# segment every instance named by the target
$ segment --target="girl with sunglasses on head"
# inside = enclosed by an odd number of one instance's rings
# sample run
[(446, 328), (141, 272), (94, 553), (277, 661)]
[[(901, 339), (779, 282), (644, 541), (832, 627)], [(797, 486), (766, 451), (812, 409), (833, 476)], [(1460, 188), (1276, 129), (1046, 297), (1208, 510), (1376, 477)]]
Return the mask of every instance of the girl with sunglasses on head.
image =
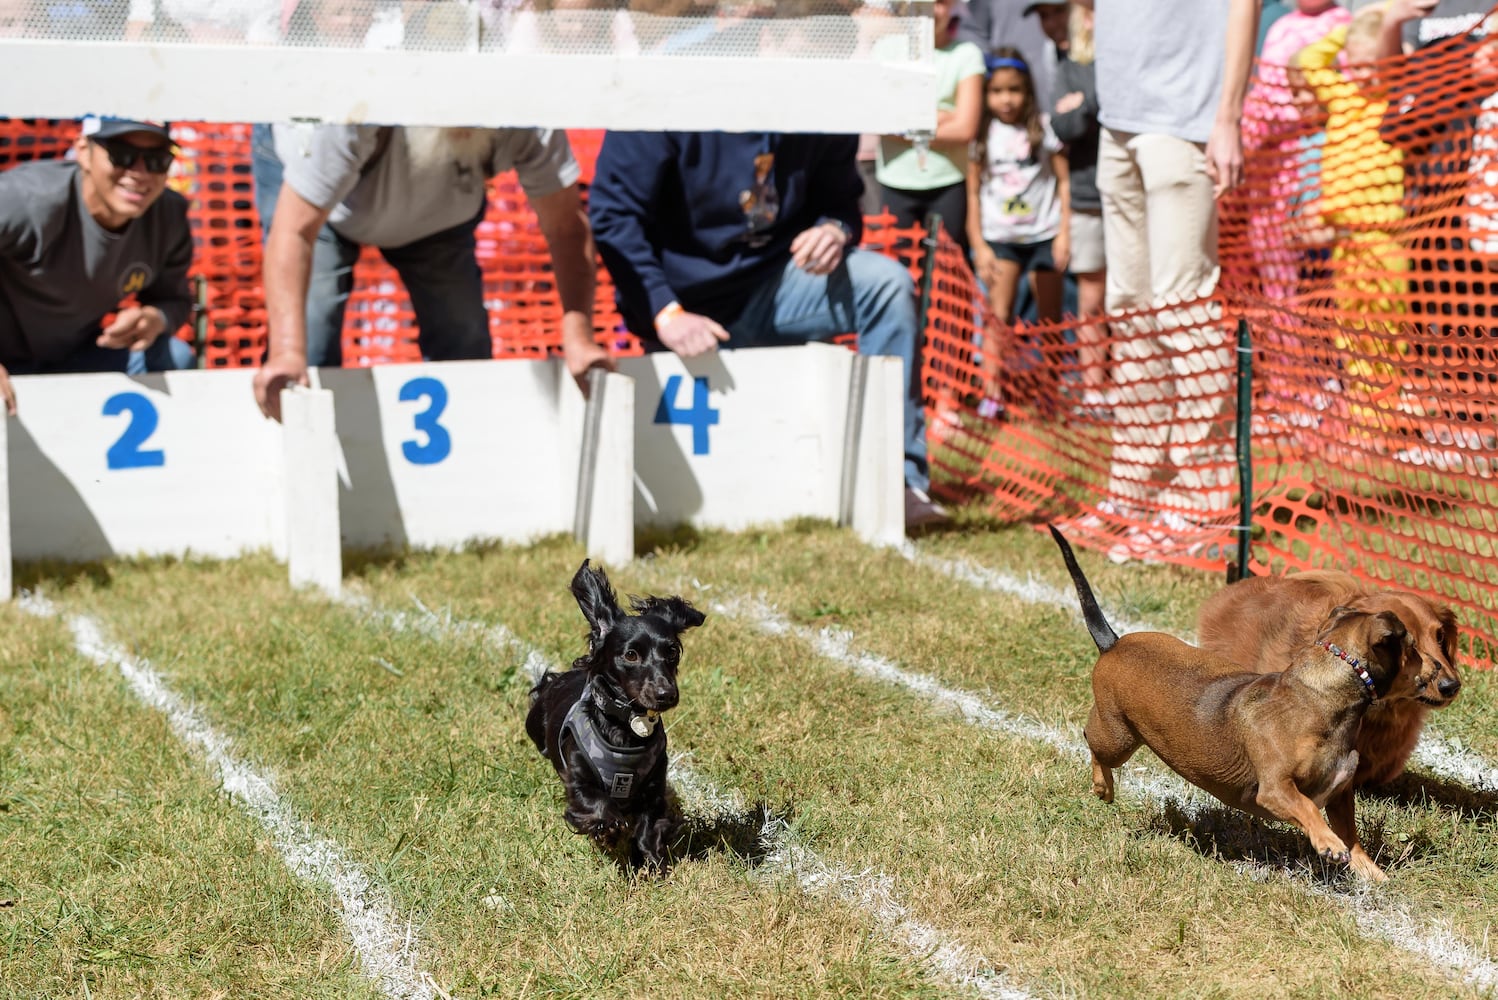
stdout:
[(10, 413), (16, 412), (10, 375), (128, 370), (131, 351), (145, 352), (161, 338), (172, 336), (188, 319), (193, 302), (187, 276), (194, 252), (185, 198), (167, 188), (167, 174), (174, 155), (168, 128), (162, 123), (88, 118), (74, 147), (75, 159), (24, 163), (0, 174), (0, 398)]
[(1005, 408), (999, 389), (1000, 364), (1012, 353), (1014, 305), (1020, 279), (1028, 275), (1036, 302), (1038, 322), (1057, 322), (1061, 317), (1062, 277), (1069, 260), (1070, 199), (1067, 162), (1061, 144), (1040, 111), (1030, 70), (1015, 48), (1001, 47), (989, 59), (982, 121), (969, 163), (967, 227), (973, 250), (974, 272), (987, 289), (991, 326), (999, 331), (998, 343), (982, 344), (985, 397), (980, 405), (980, 416), (997, 417)]

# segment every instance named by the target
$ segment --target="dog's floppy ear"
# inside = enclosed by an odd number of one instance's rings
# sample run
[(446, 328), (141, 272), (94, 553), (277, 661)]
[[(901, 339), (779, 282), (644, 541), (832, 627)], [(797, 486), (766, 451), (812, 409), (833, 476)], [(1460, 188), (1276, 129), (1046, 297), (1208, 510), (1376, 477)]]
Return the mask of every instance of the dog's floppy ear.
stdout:
[(1413, 640), (1402, 620), (1393, 611), (1382, 611), (1370, 618), (1368, 635), (1370, 658), (1377, 661), (1381, 669), (1375, 673), (1375, 686), (1380, 697), (1385, 695), (1402, 665), (1406, 649), (1412, 644)]
[(663, 619), (673, 631), (679, 633), (689, 628), (702, 625), (705, 620), (705, 615), (679, 596), (664, 598), (650, 596), (631, 600), (635, 611), (642, 615), (651, 615)]
[(570, 588), (592, 630), (591, 641), (595, 646), (614, 628), (621, 613), (616, 597), (604, 572), (591, 568), (589, 560), (585, 559), (574, 576)]
[(1459, 626), (1456, 614), (1453, 609), (1448, 606), (1439, 607), (1437, 615), (1440, 625), (1441, 646), (1448, 664), (1455, 666), (1458, 661), (1458, 648)]

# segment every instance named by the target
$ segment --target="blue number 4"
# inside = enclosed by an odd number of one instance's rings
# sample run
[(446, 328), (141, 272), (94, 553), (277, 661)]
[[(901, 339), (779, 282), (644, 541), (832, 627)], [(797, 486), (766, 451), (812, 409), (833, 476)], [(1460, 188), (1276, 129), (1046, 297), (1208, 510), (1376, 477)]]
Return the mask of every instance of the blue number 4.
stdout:
[(654, 419), (655, 424), (688, 424), (693, 430), (693, 455), (705, 455), (709, 453), (708, 428), (720, 422), (719, 410), (712, 408), (709, 403), (709, 386), (707, 377), (699, 376), (694, 378), (691, 408), (679, 409), (674, 404), (683, 377), (679, 375), (668, 376)]

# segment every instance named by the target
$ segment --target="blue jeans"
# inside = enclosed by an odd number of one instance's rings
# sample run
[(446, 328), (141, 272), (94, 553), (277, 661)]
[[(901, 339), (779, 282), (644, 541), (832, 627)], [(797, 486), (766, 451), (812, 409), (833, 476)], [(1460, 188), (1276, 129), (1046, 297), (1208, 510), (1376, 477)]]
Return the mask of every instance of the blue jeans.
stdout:
[(876, 252), (853, 250), (830, 276), (810, 276), (791, 261), (752, 295), (737, 320), (726, 325), (732, 335), (729, 347), (785, 346), (826, 339), (843, 333), (857, 332), (860, 354), (898, 357), (903, 361), (906, 391), (904, 405), (904, 475), (907, 486), (928, 490), (929, 476), (919, 357), (920, 336), (913, 282), (905, 266)]
[[(483, 295), (482, 275), (477, 262), (475, 232), (483, 211), (472, 220), (398, 248), (380, 248), (381, 255), (398, 272), (412, 303), (418, 326), (418, 340), (423, 358), (432, 361), (492, 359), (493, 347)], [(339, 235), (329, 224), (324, 226), (315, 243), (307, 304), (307, 358), (309, 366), (340, 366), (342, 362), (342, 334), (346, 304), (353, 287), (353, 270), (362, 246)]]
[(130, 351), (126, 371), (129, 375), (142, 375), (147, 373), (197, 368), (196, 356), (191, 346), (177, 337), (164, 332), (144, 351)]
[(284, 168), (275, 151), (272, 125), (259, 123), (252, 126), (251, 154), (251, 168), (255, 206), (262, 228), (262, 240), (268, 235), (284, 173)]

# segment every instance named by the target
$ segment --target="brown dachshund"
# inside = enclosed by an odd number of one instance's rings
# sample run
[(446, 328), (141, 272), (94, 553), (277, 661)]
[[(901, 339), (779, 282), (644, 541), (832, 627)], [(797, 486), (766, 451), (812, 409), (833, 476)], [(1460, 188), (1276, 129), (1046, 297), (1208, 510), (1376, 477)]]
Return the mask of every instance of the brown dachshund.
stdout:
[(1257, 672), (1283, 671), (1294, 650), (1304, 648), (1332, 607), (1343, 606), (1370, 612), (1388, 611), (1396, 614), (1412, 638), (1390, 691), (1367, 710), (1356, 743), (1360, 761), (1352, 782), (1328, 801), (1326, 809), (1332, 829), (1352, 847), (1352, 869), (1371, 880), (1383, 880), (1383, 872), (1358, 843), (1353, 789), (1387, 782), (1402, 774), (1430, 710), (1451, 704), (1462, 686), (1456, 666), (1458, 627), (1454, 611), (1419, 594), (1369, 586), (1346, 573), (1335, 571), (1309, 571), (1282, 577), (1250, 577), (1234, 583), (1207, 600), (1199, 612), (1198, 632), (1200, 647)]
[(1225, 803), (1259, 817), (1290, 822), (1304, 830), (1316, 851), (1328, 861), (1350, 864), (1351, 848), (1320, 813), (1325, 803), (1351, 781), (1359, 763), (1354, 741), (1367, 707), (1386, 693), (1398, 674), (1409, 636), (1396, 614), (1337, 607), (1326, 616), (1310, 642), (1293, 652), (1285, 671), (1259, 674), (1162, 632), (1135, 632), (1119, 638), (1105, 619), (1063, 535), (1051, 527), (1079, 596), (1087, 627), (1100, 653), (1092, 674), (1094, 703), (1083, 734), (1092, 753), (1093, 791), (1107, 802), (1114, 798), (1113, 770), (1123, 765), (1141, 745), (1148, 745), (1172, 770)]

